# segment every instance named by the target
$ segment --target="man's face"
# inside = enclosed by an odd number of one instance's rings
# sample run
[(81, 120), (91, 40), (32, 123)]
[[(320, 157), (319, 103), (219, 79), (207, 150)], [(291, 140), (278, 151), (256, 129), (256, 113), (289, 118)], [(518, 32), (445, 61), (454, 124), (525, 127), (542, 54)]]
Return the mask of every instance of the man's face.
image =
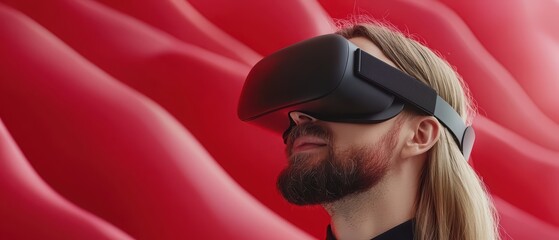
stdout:
[[(324, 122), (294, 111), (290, 116), (297, 123), (288, 136), (286, 150), (289, 161), (288, 167), (281, 172), (277, 182), (277, 186), (281, 193), (289, 202), (299, 205), (305, 205), (329, 203), (340, 199), (348, 195), (365, 191), (377, 185), (387, 173), (390, 168), (394, 150), (397, 144), (402, 121), (399, 117), (375, 124), (355, 124)], [(389, 60), (375, 44), (365, 38), (357, 37), (349, 40), (363, 50), (390, 65), (395, 66), (393, 62)]]
[(394, 119), (378, 124), (351, 124), (324, 122), (313, 119), (309, 116), (292, 113), (292, 117), (297, 124), (292, 129), (287, 138), (286, 154), (289, 160), (288, 167), (280, 173), (277, 184), (278, 188), (286, 200), (296, 205), (309, 205), (329, 203), (340, 199), (351, 194), (363, 192), (373, 187), (380, 182), (389, 170), (393, 150), (397, 144), (401, 122)]

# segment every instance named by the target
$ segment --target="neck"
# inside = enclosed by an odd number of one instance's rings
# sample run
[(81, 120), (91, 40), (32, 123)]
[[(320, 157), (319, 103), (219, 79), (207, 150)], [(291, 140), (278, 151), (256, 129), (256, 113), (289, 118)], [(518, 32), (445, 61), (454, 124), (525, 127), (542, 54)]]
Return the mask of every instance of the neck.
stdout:
[(384, 178), (376, 185), (367, 191), (357, 194), (350, 195), (338, 201), (323, 205), (323, 206), (331, 216), (331, 226), (336, 238), (340, 240), (353, 239), (371, 239), (410, 219), (414, 218), (415, 214), (415, 206), (418, 190), (421, 166), (423, 165), (423, 161), (414, 161), (410, 159), (397, 166), (393, 166)]

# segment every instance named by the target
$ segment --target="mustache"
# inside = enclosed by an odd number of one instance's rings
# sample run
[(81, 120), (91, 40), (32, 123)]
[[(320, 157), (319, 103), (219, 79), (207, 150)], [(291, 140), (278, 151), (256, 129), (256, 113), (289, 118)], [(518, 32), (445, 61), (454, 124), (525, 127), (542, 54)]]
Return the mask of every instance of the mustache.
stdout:
[(302, 136), (312, 136), (324, 139), (328, 145), (332, 142), (332, 134), (329, 128), (318, 124), (312, 123), (306, 123), (301, 125), (293, 125), (284, 133), (283, 138), (288, 150), (292, 148), (295, 140)]

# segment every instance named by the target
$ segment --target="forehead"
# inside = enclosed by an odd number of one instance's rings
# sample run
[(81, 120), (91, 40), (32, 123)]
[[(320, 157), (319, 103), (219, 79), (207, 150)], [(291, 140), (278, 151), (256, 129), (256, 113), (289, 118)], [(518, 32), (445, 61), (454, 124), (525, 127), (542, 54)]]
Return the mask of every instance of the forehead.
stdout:
[(397, 68), (395, 64), (385, 55), (384, 54), (379, 47), (369, 40), (363, 37), (357, 37), (348, 39), (351, 42), (357, 46), (364, 51), (390, 65)]

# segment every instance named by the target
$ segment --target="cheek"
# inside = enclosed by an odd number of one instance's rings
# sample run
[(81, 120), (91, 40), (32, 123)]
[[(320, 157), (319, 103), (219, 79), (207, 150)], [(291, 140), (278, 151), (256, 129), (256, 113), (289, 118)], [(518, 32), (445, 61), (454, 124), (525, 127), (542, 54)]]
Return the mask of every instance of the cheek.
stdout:
[(324, 125), (332, 132), (332, 146), (335, 151), (343, 151), (351, 148), (373, 146), (378, 143), (380, 139), (392, 129), (394, 124), (394, 119), (383, 122), (374, 124), (360, 124), (340, 123), (328, 122)]
[(333, 129), (333, 145), (334, 149), (338, 151), (347, 149), (352, 147), (361, 146), (370, 146), (375, 144), (382, 135), (382, 131), (378, 131), (381, 129), (373, 129), (369, 127), (359, 126), (353, 126), (337, 129)]

